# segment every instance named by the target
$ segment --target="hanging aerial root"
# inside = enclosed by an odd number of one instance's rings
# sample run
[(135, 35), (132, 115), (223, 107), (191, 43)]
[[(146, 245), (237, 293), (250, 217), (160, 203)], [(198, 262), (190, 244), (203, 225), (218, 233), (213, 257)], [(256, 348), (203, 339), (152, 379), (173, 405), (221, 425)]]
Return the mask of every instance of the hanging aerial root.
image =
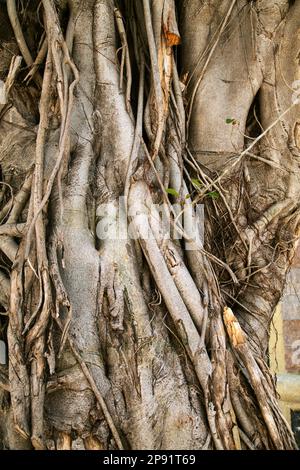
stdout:
[(16, 223), (18, 218), (21, 214), (31, 193), (32, 181), (32, 173), (31, 175), (26, 176), (25, 180), (21, 188), (18, 193), (7, 202), (0, 212), (0, 221), (3, 222), (3, 220), (6, 216), (6, 223)]
[[(44, 390), (40, 390), (40, 383), (43, 383), (43, 373), (44, 365), (43, 348), (44, 348), (42, 336), (47, 326), (48, 320), (50, 316), (51, 302), (51, 291), (48, 270), (48, 262), (46, 250), (45, 219), (43, 214), (36, 215), (41, 201), (43, 190), (44, 164), (44, 153), (48, 124), (50, 105), (50, 94), (52, 75), (53, 71), (50, 53), (44, 75), (42, 93), (40, 103), (40, 121), (37, 135), (36, 148), (35, 168), (32, 192), (32, 198), (33, 216), (36, 216), (35, 233), (37, 263), (38, 267), (38, 273), (41, 279), (40, 285), (43, 301), (40, 305), (41, 309), (35, 323), (30, 330), (26, 338), (26, 348), (29, 353), (32, 343), (32, 375), (31, 384), (34, 389), (32, 397), (32, 406), (37, 407), (36, 413), (32, 415), (32, 426), (36, 441), (40, 440), (43, 433), (41, 428), (43, 419), (40, 415), (43, 411), (43, 401)], [(26, 242), (26, 251), (30, 249), (33, 233), (29, 229), (27, 233)], [(35, 422), (39, 422), (39, 431), (35, 433)], [(37, 397), (40, 397), (40, 402), (37, 406)]]
[[(22, 55), (28, 67), (33, 64), (33, 60), (25, 39), (20, 23), (17, 12), (16, 4), (15, 0), (7, 0), (7, 11), (17, 42)], [(42, 83), (41, 76), (36, 73), (34, 78), (38, 86), (41, 87)]]
[(173, 67), (172, 64), (173, 59), (172, 46), (180, 43), (180, 38), (176, 21), (174, 0), (164, 1), (163, 11), (161, 2), (157, 2), (152, 6), (155, 10), (153, 16), (160, 18), (159, 32), (154, 30), (154, 26), (152, 23), (152, 16), (149, 1), (143, 0), (144, 15), (146, 31), (151, 61), (152, 86), (153, 90), (151, 95), (154, 95), (154, 100), (150, 98), (147, 104), (147, 112), (152, 117), (151, 121), (152, 127), (151, 131), (155, 133), (152, 144), (152, 152), (151, 157), (154, 161), (158, 155), (161, 145), (165, 126), (168, 114), (170, 91)]
[[(60, 168), (63, 156), (68, 155), (68, 143), (73, 92), (74, 87), (78, 81), (78, 72), (70, 58), (67, 47), (64, 41), (61, 31), (56, 28), (59, 23), (52, 1), (44, 0), (44, 5), (47, 30), (48, 55), (45, 68), (40, 105), (40, 119), (36, 142), (36, 156), (27, 223), (25, 229), (26, 233), (18, 261), (13, 268), (10, 317), (8, 336), (10, 351), (18, 350), (18, 354), (10, 353), (10, 366), (9, 371), (12, 388), (12, 406), (17, 430), (27, 439), (31, 434), (31, 441), (35, 449), (45, 449), (44, 434), (45, 360), (45, 332), (48, 325), (52, 310), (52, 288), (50, 282), (47, 252), (46, 248), (45, 219), (42, 210), (49, 199), (54, 181)], [(51, 85), (54, 73), (60, 78), (66, 79), (57, 83), (60, 100), (62, 120), (58, 156), (44, 192), (44, 169), (45, 147), (50, 113)], [(31, 182), (29, 177), (23, 187), (18, 199), (15, 203), (7, 220), (8, 224), (1, 230), (14, 234), (15, 225), (26, 201), (26, 190), (31, 188)], [(23, 316), (26, 299), (22, 287), (24, 282), (32, 291), (31, 296), (37, 296), (37, 306), (34, 312), (26, 322), (25, 329)], [(17, 251), (7, 235), (3, 235), (0, 240), (7, 255), (14, 261)], [(71, 84), (67, 84), (67, 75), (61, 72), (68, 63), (76, 78)], [(31, 283), (32, 273), (39, 278), (39, 290)], [(26, 370), (24, 353), (30, 362), (30, 381)], [(24, 291), (29, 301), (33, 300), (28, 291)], [(29, 413), (31, 409), (31, 425), (29, 429)], [(23, 51), (26, 57), (26, 49), (23, 43)]]
[(163, 10), (162, 23), (164, 35), (166, 39), (166, 43), (168, 47), (179, 45), (181, 41), (177, 23), (175, 9), (175, 5), (174, 0), (165, 0), (164, 3)]
[[(71, 349), (74, 356), (78, 362), (100, 406), (104, 416), (111, 431), (113, 437), (119, 450), (124, 450), (123, 444), (116, 426), (113, 420), (106, 404), (100, 392), (88, 367), (78, 351), (68, 333), (67, 334), (68, 343)], [(62, 332), (63, 328), (60, 320), (56, 317), (56, 321)]]
[(3, 87), (1, 91), (0, 104), (0, 112), (6, 103), (7, 104), (9, 96), (10, 91), (14, 83), (22, 61), (22, 57), (20, 56), (13, 56), (12, 60), (11, 61), (9, 71), (7, 76)]
[(144, 182), (138, 181), (133, 184), (129, 196), (129, 209), (131, 214), (139, 214), (134, 217), (132, 222), (152, 274), (165, 302), (178, 334), (185, 347), (188, 354), (194, 366), (196, 374), (203, 391), (210, 429), (214, 443), (217, 449), (224, 449), (219, 435), (216, 423), (215, 412), (208, 385), (212, 369), (211, 362), (207, 353), (206, 348), (177, 287), (169, 271), (165, 260), (160, 250), (148, 220), (147, 210), (141, 201), (147, 201), (148, 197), (147, 187)]
[(11, 288), (9, 312), (9, 322), (7, 336), (9, 351), (9, 374), (10, 392), (15, 429), (27, 441), (30, 437), (29, 416), (30, 404), (30, 384), (24, 354), (24, 341), (22, 335), (23, 324), (22, 299), (22, 291), (19, 287), (23, 285), (23, 272), (22, 268), (24, 261), (24, 244), (22, 241), (11, 275)]
[(24, 80), (27, 84), (33, 79), (39, 68), (42, 64), (47, 54), (48, 45), (48, 41), (47, 38), (45, 38), (40, 49), (34, 62), (32, 65), (32, 67), (26, 76)]
[[(131, 66), (128, 46), (125, 28), (124, 27), (122, 16), (119, 10), (116, 8), (114, 9), (115, 14), (116, 22), (120, 37), (122, 45), (122, 58), (125, 57), (126, 73), (126, 109), (129, 114), (131, 107), (130, 103), (132, 80)], [(123, 85), (123, 70), (121, 67), (120, 80), (120, 89)], [(123, 64), (123, 58), (122, 61)]]
[(12, 237), (14, 237), (21, 238), (24, 234), (26, 224), (24, 223), (17, 224), (15, 223), (12, 224), (8, 223), (0, 226), (0, 236), (3, 235), (8, 235)]
[(296, 445), (289, 431), (285, 434), (281, 431), (281, 427), (285, 430), (287, 425), (282, 421), (278, 423), (278, 416), (282, 416), (280, 412), (276, 412), (278, 407), (277, 402), (270, 399), (275, 392), (269, 388), (267, 381), (259, 367), (248, 344), (247, 339), (237, 319), (229, 307), (225, 307), (223, 317), (224, 321), (231, 344), (234, 349), (238, 354), (242, 361), (249, 375), (249, 380), (257, 399), (259, 406), (273, 444), (276, 449), (295, 448)]
[(226, 359), (226, 335), (222, 321), (219, 316), (214, 315), (210, 323), (210, 343), (211, 353), (212, 371), (210, 384), (212, 401), (215, 409), (219, 435), (223, 443), (224, 449), (231, 450), (236, 449), (236, 443), (239, 437), (237, 432), (234, 439), (233, 431), (234, 425), (230, 411), (231, 407), (227, 382)]
[(230, 395), (230, 399), (237, 419), (239, 424), (240, 430), (239, 428), (240, 437), (244, 440), (241, 433), (241, 428), (256, 450), (257, 449), (268, 448), (267, 433), (257, 415), (250, 411), (255, 409), (255, 406), (250, 396), (246, 393), (242, 385), (240, 376), (242, 372), (238, 368), (233, 354), (229, 351), (227, 351), (226, 358), (226, 365)]

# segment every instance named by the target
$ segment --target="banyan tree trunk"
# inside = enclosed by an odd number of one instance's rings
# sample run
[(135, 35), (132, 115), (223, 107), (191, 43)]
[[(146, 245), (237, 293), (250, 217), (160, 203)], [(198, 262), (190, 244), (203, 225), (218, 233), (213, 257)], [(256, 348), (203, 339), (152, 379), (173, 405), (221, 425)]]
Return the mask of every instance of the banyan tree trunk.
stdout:
[(0, 444), (5, 449), (295, 449), (294, 436), (279, 409), (275, 383), (268, 366), (268, 337), (273, 314), (281, 295), (299, 232), (300, 154), (299, 60), (300, 1), (274, 0), (42, 0), (18, 1), (0, 2), (0, 179), (0, 338), (7, 347), (7, 362), (0, 367)]

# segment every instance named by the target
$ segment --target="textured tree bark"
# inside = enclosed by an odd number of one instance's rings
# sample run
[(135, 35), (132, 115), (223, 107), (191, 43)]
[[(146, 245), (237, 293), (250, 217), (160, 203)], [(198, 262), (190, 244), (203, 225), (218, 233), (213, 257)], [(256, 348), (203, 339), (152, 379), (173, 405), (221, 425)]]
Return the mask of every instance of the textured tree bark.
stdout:
[[(299, 233), (299, 106), (298, 102), (300, 1), (192, 0), (94, 0), (42, 1), (42, 9), (32, 0), (26, 10), (18, 10), (15, 0), (7, 0), (8, 10), (0, 3), (0, 17), (6, 18), (8, 27), (0, 28), (2, 44), (9, 44), (12, 57), (0, 46), (0, 156), (1, 176), (0, 199), (0, 338), (8, 347), (8, 363), (0, 368), (0, 444), (8, 449), (295, 449), (294, 437), (279, 408), (274, 379), (268, 367), (268, 336), (273, 313), (281, 295)], [(204, 206), (204, 241), (201, 237), (201, 211), (196, 211), (198, 203)], [(27, 67), (19, 67), (22, 57)]]

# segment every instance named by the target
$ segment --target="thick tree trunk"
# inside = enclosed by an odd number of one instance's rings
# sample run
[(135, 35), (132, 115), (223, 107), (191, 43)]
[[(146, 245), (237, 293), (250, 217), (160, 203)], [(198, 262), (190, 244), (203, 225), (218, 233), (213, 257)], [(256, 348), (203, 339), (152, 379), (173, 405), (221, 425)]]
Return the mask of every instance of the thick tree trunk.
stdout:
[[(0, 160), (2, 180), (0, 191), (0, 304), (1, 338), (8, 346), (8, 363), (0, 366), (0, 441), (3, 448), (18, 449), (288, 449), (295, 448), (294, 437), (279, 409), (274, 380), (268, 368), (268, 336), (273, 313), (280, 298), (299, 233), (299, 105), (297, 101), (300, 1), (186, 0), (94, 0), (42, 1), (42, 8), (33, 0), (21, 11), (14, 0), (7, 0), (7, 8), (0, 3), (1, 32), (0, 63)], [(197, 207), (204, 205), (204, 221)]]

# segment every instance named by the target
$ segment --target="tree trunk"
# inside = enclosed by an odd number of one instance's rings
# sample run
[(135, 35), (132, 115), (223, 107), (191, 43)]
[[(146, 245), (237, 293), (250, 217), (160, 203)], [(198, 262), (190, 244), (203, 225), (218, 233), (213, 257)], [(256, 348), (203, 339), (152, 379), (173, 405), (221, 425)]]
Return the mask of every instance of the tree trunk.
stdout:
[(240, 0), (124, 0), (51, 0), (19, 2), (0, 3), (0, 79), (0, 163), (1, 167), (0, 224), (0, 339), (7, 344), (8, 360), (0, 369), (0, 442), (4, 449), (295, 449), (294, 436), (279, 409), (274, 379), (268, 369), (268, 341), (273, 312), (281, 296), (299, 232), (299, 106), (298, 102), (300, 1)]

